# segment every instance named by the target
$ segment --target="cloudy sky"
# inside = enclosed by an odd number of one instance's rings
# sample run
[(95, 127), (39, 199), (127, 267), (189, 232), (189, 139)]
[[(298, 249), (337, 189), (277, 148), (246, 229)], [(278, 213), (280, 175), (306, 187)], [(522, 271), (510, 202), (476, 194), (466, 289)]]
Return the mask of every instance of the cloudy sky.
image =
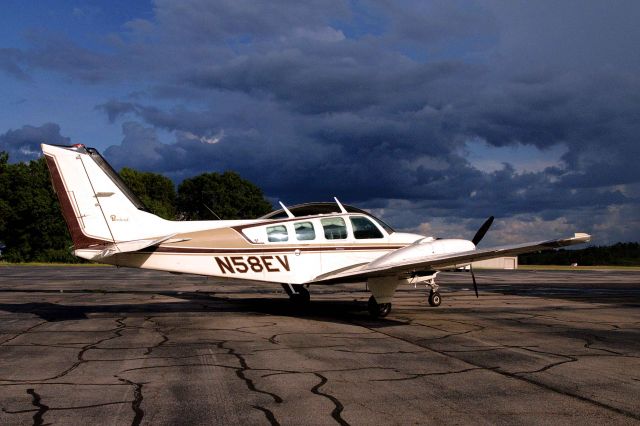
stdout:
[(596, 244), (640, 240), (640, 1), (414, 1), (321, 0), (299, 1), (195, 0), (34, 2), (5, 0), (0, 18), (0, 150), (8, 151), (13, 162), (36, 158), (39, 143), (82, 143), (98, 148), (117, 169), (124, 166), (163, 173), (177, 182), (201, 172), (234, 170), (259, 185), (270, 199), (293, 203), (329, 200), (335, 195), (345, 202), (372, 210), (397, 228), (418, 230), (429, 235), (470, 237), (489, 214), (498, 218), (486, 242), (505, 243), (559, 236), (578, 231), (592, 232)]

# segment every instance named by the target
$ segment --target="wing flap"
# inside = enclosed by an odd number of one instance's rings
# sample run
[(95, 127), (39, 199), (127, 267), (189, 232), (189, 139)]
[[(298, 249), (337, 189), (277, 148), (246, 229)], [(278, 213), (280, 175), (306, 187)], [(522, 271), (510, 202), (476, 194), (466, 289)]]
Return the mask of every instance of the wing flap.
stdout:
[(460, 267), (468, 265), (472, 262), (494, 258), (562, 247), (583, 243), (590, 241), (590, 235), (583, 233), (577, 233), (572, 237), (568, 238), (494, 247), (490, 248), (430, 256), (408, 262), (387, 265), (383, 267), (374, 268), (368, 267), (371, 263), (363, 265), (356, 265), (346, 270), (342, 269), (323, 274), (308, 282), (312, 282), (327, 284), (334, 282), (355, 281), (362, 281), (371, 277), (397, 275), (408, 273)]

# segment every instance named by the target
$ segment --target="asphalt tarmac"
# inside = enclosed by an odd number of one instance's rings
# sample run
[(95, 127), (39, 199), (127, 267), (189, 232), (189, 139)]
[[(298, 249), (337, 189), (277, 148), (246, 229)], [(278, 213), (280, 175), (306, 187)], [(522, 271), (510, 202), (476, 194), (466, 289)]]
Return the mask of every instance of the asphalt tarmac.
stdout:
[(369, 296), (362, 285), (311, 287), (312, 301), (306, 308), (293, 307), (280, 286), (223, 284), (203, 277), (104, 267), (0, 267), (0, 424), (154, 424), (569, 424), (640, 424), (640, 272), (572, 272), (476, 271), (481, 297), (476, 300), (468, 273), (443, 273), (438, 277), (443, 297), (442, 307), (429, 308), (425, 287), (402, 286), (396, 294), (392, 312), (386, 319), (370, 320), (365, 304)]

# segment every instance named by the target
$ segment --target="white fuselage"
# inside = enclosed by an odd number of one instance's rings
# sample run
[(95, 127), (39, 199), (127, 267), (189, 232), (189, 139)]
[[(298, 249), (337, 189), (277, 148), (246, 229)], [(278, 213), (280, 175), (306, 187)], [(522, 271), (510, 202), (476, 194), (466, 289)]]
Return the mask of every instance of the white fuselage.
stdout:
[[(406, 247), (419, 240), (423, 241), (422, 245), (442, 242), (416, 234), (396, 232), (389, 234), (379, 225), (362, 214), (344, 214), (322, 215), (282, 220), (236, 221), (230, 226), (219, 226), (193, 232), (179, 232), (174, 239), (162, 244), (158, 247), (137, 252), (120, 253), (103, 260), (116, 265), (213, 276), (223, 279), (264, 281), (297, 284), (304, 283), (324, 273), (361, 264), (366, 264), (400, 248)], [(352, 218), (369, 221), (379, 236), (375, 238), (356, 238)], [(339, 234), (331, 235), (325, 223), (340, 220), (345, 225)], [(93, 250), (76, 250), (76, 255), (89, 258), (94, 255)], [(283, 231), (275, 240), (269, 237), (268, 231), (275, 229)], [(301, 226), (305, 226), (306, 231), (312, 230), (312, 237), (300, 234)], [(212, 225), (220, 225), (219, 221), (210, 221)]]
[(74, 245), (76, 256), (116, 265), (213, 276), (224, 279), (300, 284), (310, 282), (325, 274), (367, 265), (386, 267), (439, 254), (460, 252), (476, 248), (471, 242), (462, 240), (436, 240), (415, 234), (395, 232), (379, 220), (363, 211), (349, 212), (336, 200), (339, 213), (317, 214), (296, 217), (287, 209), (287, 217), (224, 221), (169, 221), (147, 212), (117, 174), (95, 150), (80, 145), (69, 147), (43, 145), (43, 151)]

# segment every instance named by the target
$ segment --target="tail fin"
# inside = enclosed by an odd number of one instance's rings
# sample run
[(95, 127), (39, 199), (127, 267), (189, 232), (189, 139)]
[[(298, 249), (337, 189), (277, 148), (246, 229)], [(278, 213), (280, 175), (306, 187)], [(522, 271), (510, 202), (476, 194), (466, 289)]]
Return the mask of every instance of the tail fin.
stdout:
[(64, 218), (68, 226), (76, 250), (87, 249), (95, 249), (123, 242), (156, 237), (166, 231), (170, 222), (144, 211), (144, 205), (126, 186), (119, 176), (96, 150), (82, 145), (64, 146), (57, 146), (42, 144), (42, 148), (51, 176), (53, 185), (61, 205)]

